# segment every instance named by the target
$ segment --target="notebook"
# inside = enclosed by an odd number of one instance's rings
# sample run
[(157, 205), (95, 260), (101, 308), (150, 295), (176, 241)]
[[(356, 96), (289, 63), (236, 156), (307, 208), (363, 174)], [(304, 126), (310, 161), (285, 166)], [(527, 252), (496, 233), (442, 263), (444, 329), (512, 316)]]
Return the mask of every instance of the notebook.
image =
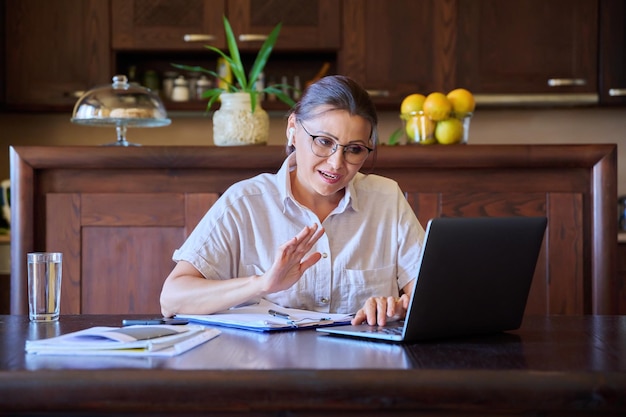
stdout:
[(494, 333), (520, 328), (539, 253), (541, 249), (547, 221), (546, 217), (477, 217), (473, 218), (436, 218), (428, 221), (415, 290), (411, 298), (405, 320), (389, 323), (385, 326), (351, 325), (317, 329), (329, 334), (400, 342)]

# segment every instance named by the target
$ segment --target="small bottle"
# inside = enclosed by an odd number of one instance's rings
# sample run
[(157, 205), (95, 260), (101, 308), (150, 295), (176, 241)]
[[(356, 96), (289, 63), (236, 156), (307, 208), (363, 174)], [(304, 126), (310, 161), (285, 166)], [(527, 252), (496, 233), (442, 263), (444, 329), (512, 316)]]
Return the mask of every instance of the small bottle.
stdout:
[(264, 95), (263, 91), (265, 87), (265, 77), (264, 72), (260, 72), (257, 79), (256, 84), (255, 82), (256, 89), (258, 93), (257, 97), (259, 102), (264, 100)]
[(196, 87), (199, 75), (196, 73), (189, 73), (187, 79), (188, 77), (189, 98), (189, 100), (196, 100), (196, 95), (197, 91)]
[(177, 78), (178, 74), (177, 72), (173, 71), (167, 71), (164, 73), (163, 86), (163, 94), (164, 98), (169, 99), (171, 99), (174, 86), (175, 79)]
[(182, 74), (175, 80), (171, 100), (177, 102), (184, 102), (189, 101), (189, 87), (188, 82)]
[(195, 96), (196, 100), (203, 100), (203, 95), (206, 91), (210, 89), (212, 85), (211, 81), (204, 75), (203, 75), (197, 80), (196, 85), (196, 94)]
[[(276, 95), (272, 93), (268, 93), (267, 96), (267, 100), (270, 101), (276, 101)], [(276, 84), (274, 77), (270, 76), (269, 86), (274, 87)]]
[(160, 89), (160, 84), (159, 77), (156, 71), (154, 70), (147, 70), (144, 74), (143, 83), (144, 87), (145, 87), (151, 90), (156, 93), (158, 93)]
[(298, 100), (300, 99), (301, 95), (301, 83), (300, 78), (297, 74), (295, 77), (294, 75), (294, 81), (293, 88), (294, 86), (293, 95), (293, 99), (297, 101)]
[(283, 94), (288, 97), (290, 96), (290, 91), (288, 85), (288, 77), (285, 75), (284, 74), (281, 78), (282, 90)]

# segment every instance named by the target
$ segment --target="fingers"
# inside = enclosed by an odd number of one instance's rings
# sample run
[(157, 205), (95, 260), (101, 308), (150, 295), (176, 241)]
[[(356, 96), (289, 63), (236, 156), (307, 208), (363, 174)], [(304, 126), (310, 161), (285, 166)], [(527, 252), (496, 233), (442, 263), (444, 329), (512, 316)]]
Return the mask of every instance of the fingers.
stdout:
[(399, 298), (390, 296), (388, 297), (370, 297), (365, 303), (362, 309), (357, 312), (351, 322), (353, 324), (357, 324), (366, 323), (370, 325), (379, 325), (383, 326), (390, 322), (398, 320), (404, 317), (408, 304), (408, 296), (404, 295)]

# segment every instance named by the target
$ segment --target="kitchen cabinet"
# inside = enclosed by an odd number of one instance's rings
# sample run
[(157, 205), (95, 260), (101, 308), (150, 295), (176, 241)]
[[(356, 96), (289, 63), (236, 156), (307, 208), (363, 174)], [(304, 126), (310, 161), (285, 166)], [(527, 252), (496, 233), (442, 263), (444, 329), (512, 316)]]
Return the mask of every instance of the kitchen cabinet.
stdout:
[(341, 46), (340, 22), (341, 14), (341, 2), (336, 0), (227, 0), (227, 13), (234, 32), (245, 49), (247, 43), (258, 49), (260, 42), (253, 39), (263, 39), (263, 35), (267, 35), (277, 23), (282, 22), (281, 32), (275, 48), (279, 50), (290, 50), (299, 52), (309, 50), (338, 50)]
[[(284, 158), (282, 146), (244, 147), (161, 147), (18, 146), (11, 148), (12, 196), (14, 218), (12, 227), (11, 314), (25, 314), (27, 306), (25, 253), (35, 250), (62, 251), (64, 255), (61, 314), (102, 313), (159, 313), (159, 296), (162, 283), (173, 267), (171, 257), (174, 249), (180, 246), (205, 212), (233, 182), (264, 172), (277, 172)], [(375, 164), (365, 163), (363, 170), (396, 179), (422, 224), (434, 217), (518, 216), (547, 216), (548, 227), (537, 265), (526, 310), (526, 314), (626, 314), (625, 310), (618, 310), (621, 281), (616, 278), (616, 231), (617, 144), (592, 145), (480, 145), (447, 147), (389, 146), (379, 148)]]
[(208, 44), (221, 48), (226, 48), (222, 16), (227, 15), (240, 46), (240, 50), (257, 50), (276, 24), (283, 23), (280, 36), (275, 48), (279, 50), (295, 50), (300, 51), (310, 49), (334, 50), (340, 48), (340, 2), (333, 0), (136, 0), (112, 0), (112, 48), (118, 50), (200, 50), (203, 45)]
[[(467, 88), (477, 96), (479, 104), (494, 103), (517, 105), (530, 98), (533, 104), (552, 103), (596, 103), (598, 90), (598, 0), (533, 0), (525, 1), (473, 0), (422, 1), (344, 0), (343, 21), (344, 48), (339, 52), (338, 65), (340, 71), (355, 78), (374, 94), (381, 108), (398, 109), (402, 98), (411, 93), (447, 92), (458, 87)], [(623, 14), (615, 22), (623, 32)]]
[(222, 20), (225, 9), (223, 0), (111, 0), (111, 15), (112, 49), (120, 50), (201, 50), (203, 45), (209, 44), (222, 48), (226, 46)]
[(600, 0), (600, 14), (599, 65), (599, 87), (600, 103), (608, 105), (626, 105), (626, 2), (622, 0)]
[(596, 94), (598, 90), (597, 78), (598, 0), (536, 0), (514, 1), (486, 0), (458, 0), (454, 64), (454, 84), (468, 89), (477, 94)]
[(399, 109), (400, 102), (406, 95), (417, 92), (426, 94), (432, 91), (441, 91), (449, 76), (451, 57), (444, 44), (449, 40), (440, 35), (451, 31), (449, 18), (453, 12), (454, 6), (448, 2), (400, 0), (393, 1), (381, 0), (343, 0), (343, 46), (338, 57), (338, 71), (354, 78), (368, 90), (378, 105), (387, 105)]
[[(130, 75), (131, 79), (141, 82), (145, 73), (149, 70), (156, 71), (160, 78), (164, 78), (166, 72), (175, 70), (170, 63), (192, 65), (212, 69), (216, 68), (218, 55), (205, 49), (207, 44), (223, 49), (227, 48), (222, 20), (223, 15), (227, 16), (236, 37), (244, 66), (249, 69), (260, 47), (275, 25), (282, 21), (280, 35), (265, 69), (266, 83), (284, 83), (294, 85), (294, 80), (297, 75), (302, 86), (328, 61), (332, 70), (338, 49), (341, 45), (340, 23), (341, 2), (334, 0), (119, 0), (112, 0), (112, 43), (116, 72)], [(207, 102), (199, 100), (184, 103), (170, 102), (164, 97), (166, 108), (174, 110), (203, 110)], [(265, 102), (264, 107), (269, 110), (274, 109), (287, 110), (286, 106), (278, 102)]]
[(74, 104), (79, 94), (97, 85), (111, 82), (110, 36), (109, 23), (109, 1), (95, 0), (27, 0), (7, 0), (2, 3), (5, 8), (6, 29), (5, 72), (5, 99), (7, 108), (17, 110), (33, 110), (48, 111), (61, 109), (65, 111)]

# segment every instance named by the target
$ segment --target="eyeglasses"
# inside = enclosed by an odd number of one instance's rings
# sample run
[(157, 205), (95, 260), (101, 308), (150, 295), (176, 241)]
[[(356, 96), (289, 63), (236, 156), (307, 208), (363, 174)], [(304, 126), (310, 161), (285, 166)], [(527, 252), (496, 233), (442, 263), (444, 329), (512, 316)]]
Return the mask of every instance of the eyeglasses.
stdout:
[(338, 143), (333, 139), (325, 136), (318, 136), (310, 134), (300, 120), (299, 122), (306, 134), (310, 136), (312, 140), (311, 145), (311, 150), (317, 157), (329, 157), (335, 153), (340, 146), (343, 147), (343, 157), (347, 163), (356, 165), (365, 161), (373, 149), (361, 144), (354, 144), (342, 145)]

